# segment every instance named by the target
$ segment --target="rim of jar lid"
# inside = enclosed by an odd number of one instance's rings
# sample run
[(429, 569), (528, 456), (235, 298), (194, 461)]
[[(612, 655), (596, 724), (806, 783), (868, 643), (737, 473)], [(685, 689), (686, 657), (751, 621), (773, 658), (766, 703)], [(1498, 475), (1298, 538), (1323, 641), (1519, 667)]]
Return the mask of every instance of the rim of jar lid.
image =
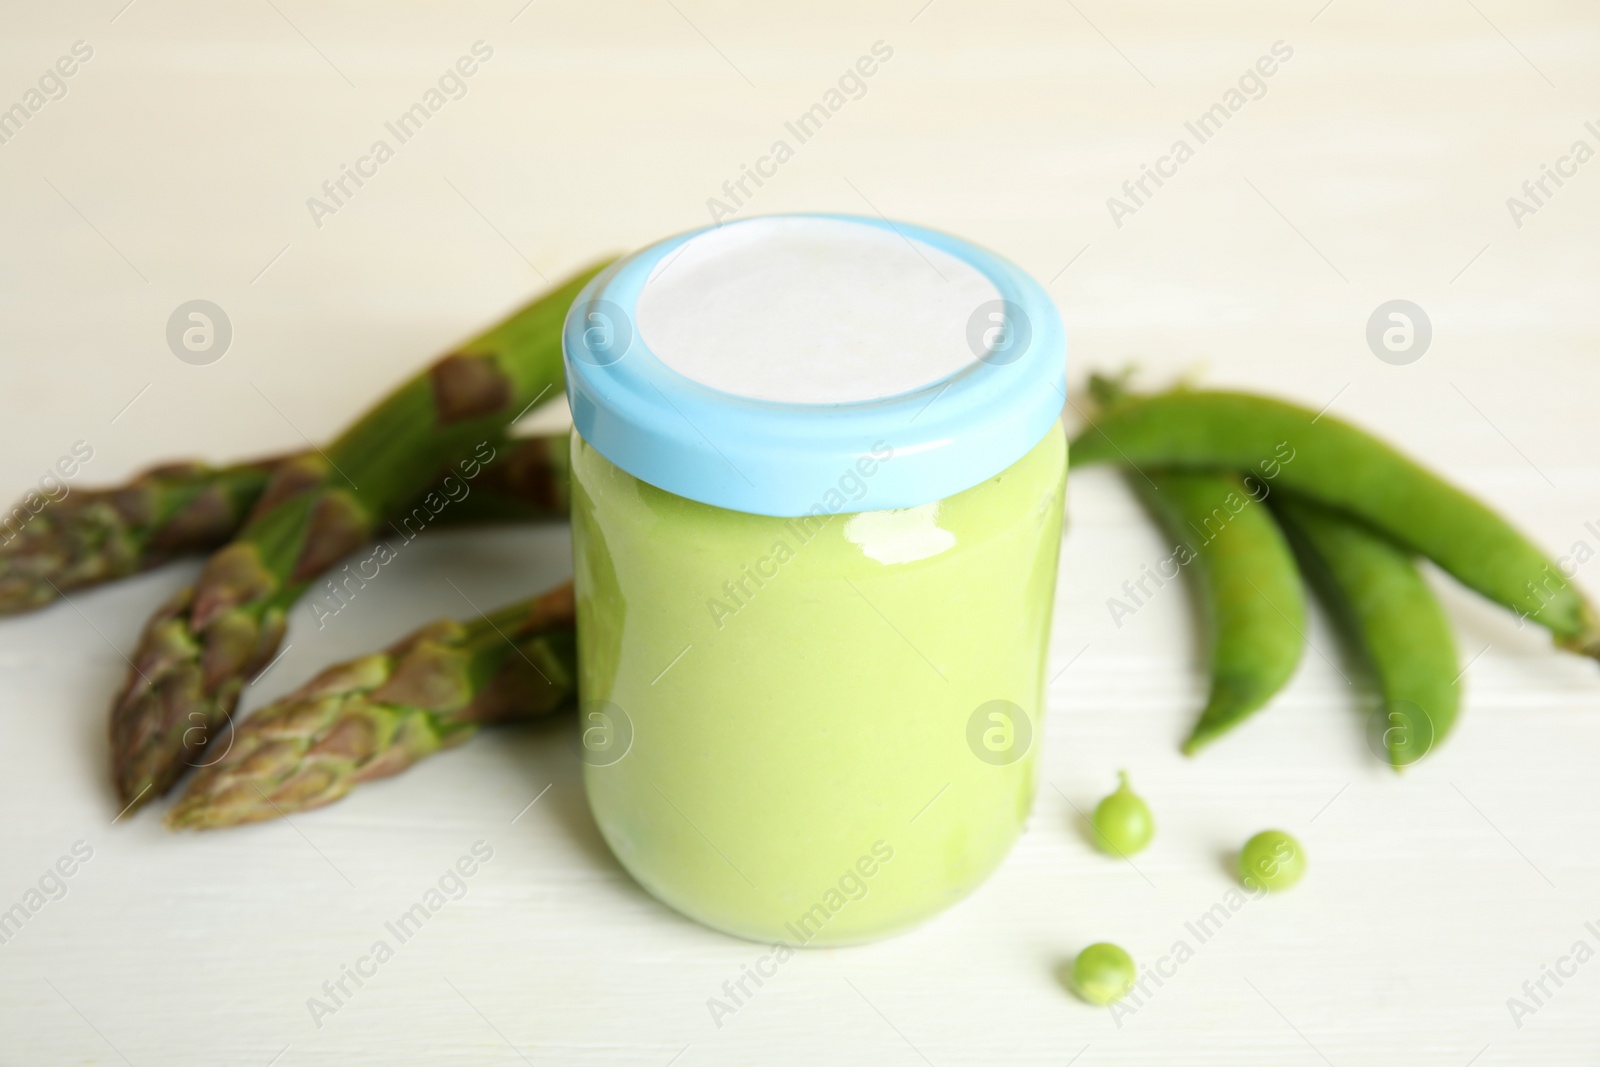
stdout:
[(961, 369), (903, 393), (873, 399), (832, 403), (794, 403), (751, 398), (709, 387), (669, 367), (649, 349), (634, 326), (637, 302), (659, 263), (687, 242), (719, 227), (710, 225), (670, 237), (615, 263), (585, 285), (567, 314), (563, 335), (567, 390), (575, 427), (584, 440), (616, 466), (644, 482), (695, 501), (749, 513), (783, 517), (905, 508), (931, 503), (981, 483), (1023, 458), (1049, 431), (1065, 406), (1066, 336), (1060, 316), (1042, 285), (1010, 262), (961, 238), (912, 224), (845, 214), (759, 215), (723, 226), (787, 218), (831, 219), (886, 230), (941, 251), (976, 269), (998, 290), (1000, 305), (975, 310), (973, 329), (996, 341)]

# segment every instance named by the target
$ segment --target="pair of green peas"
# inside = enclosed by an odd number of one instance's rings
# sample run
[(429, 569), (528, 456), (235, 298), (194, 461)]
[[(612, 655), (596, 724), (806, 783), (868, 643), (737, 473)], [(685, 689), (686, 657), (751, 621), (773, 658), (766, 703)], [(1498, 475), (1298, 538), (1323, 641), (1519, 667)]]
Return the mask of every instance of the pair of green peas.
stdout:
[[(1154, 821), (1147, 803), (1131, 790), (1126, 772), (1119, 772), (1119, 787), (1099, 802), (1090, 821), (1095, 842), (1102, 850), (1125, 858), (1145, 848), (1154, 836)], [(1238, 863), (1240, 879), (1248, 888), (1275, 891), (1287, 890), (1300, 880), (1306, 868), (1304, 849), (1295, 838), (1281, 830), (1265, 830), (1248, 839), (1240, 853)], [(1085, 947), (1075, 959), (1071, 971), (1072, 985), (1082, 998), (1094, 1004), (1108, 1004), (1126, 995), (1136, 982), (1137, 972), (1131, 956), (1121, 947), (1106, 941)]]

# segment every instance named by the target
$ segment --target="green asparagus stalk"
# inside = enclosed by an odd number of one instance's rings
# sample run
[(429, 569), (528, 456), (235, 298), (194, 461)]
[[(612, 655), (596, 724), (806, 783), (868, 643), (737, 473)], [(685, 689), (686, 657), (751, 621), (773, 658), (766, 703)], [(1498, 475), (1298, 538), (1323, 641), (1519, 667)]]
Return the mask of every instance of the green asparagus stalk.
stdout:
[(167, 812), (166, 823), (172, 829), (213, 829), (270, 819), (336, 802), (360, 783), (395, 774), (438, 751), (463, 742), (481, 725), (540, 716), (570, 705), (576, 689), (573, 589), (570, 582), (530, 601), (514, 604), (471, 622), (439, 621), (423, 627), (388, 650), (331, 667), (297, 691), (249, 716), (235, 727), (225, 756), (196, 773), (183, 797)]
[[(65, 593), (131, 576), (176, 558), (210, 551), (233, 539), (266, 486), (273, 468), (286, 460), (286, 456), (223, 467), (194, 463), (171, 464), (144, 472), (122, 486), (72, 493), (44, 505), (0, 539), (0, 616), (41, 608)], [(568, 516), (566, 435), (508, 440), (471, 488), (470, 495), (438, 516), (441, 525), (462, 525), (492, 521), (564, 520)], [(439, 484), (450, 471), (441, 471), (433, 483)], [(21, 504), (13, 513), (29, 514)]]
[(442, 525), (460, 526), (503, 521), (567, 521), (570, 516), (570, 438), (565, 432), (557, 435), (512, 439), (497, 449), (496, 457), (486, 465), (481, 475), (469, 485), (469, 494), (440, 513), (437, 520)]
[(143, 472), (124, 485), (101, 490), (71, 491), (32, 511), (25, 502), (14, 508), (0, 535), (0, 616), (42, 607), (65, 592), (126, 577), (176, 557), (211, 550), (230, 540), (259, 496), (279, 458), (220, 467), (194, 463), (171, 464)]
[(239, 535), (209, 559), (195, 587), (180, 592), (157, 612), (144, 632), (123, 691), (112, 705), (111, 728), (114, 779), (126, 811), (164, 794), (199, 755), (231, 713), (246, 682), (273, 660), (284, 633), (286, 612), (317, 577), (426, 492), (440, 467), (485, 461), (482, 450), (527, 408), (559, 389), (563, 379), (560, 335), (566, 309), (598, 266), (581, 273), (444, 358), (394, 392), (327, 447), (278, 464)]

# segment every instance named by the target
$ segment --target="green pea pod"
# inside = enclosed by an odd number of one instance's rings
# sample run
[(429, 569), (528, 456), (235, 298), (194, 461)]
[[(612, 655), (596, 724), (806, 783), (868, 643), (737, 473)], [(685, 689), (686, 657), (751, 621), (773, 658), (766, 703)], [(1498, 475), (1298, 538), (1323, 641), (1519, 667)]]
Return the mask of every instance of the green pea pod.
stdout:
[(1247, 472), (1358, 517), (1399, 544), (1426, 556), (1470, 588), (1549, 629), (1561, 647), (1600, 658), (1600, 616), (1543, 552), (1489, 508), (1365, 432), (1334, 417), (1265, 397), (1239, 393), (1180, 389), (1160, 394), (1127, 398), (1107, 405), (1097, 422), (1072, 442), (1068, 456), (1073, 467), (1108, 461), (1138, 467), (1222, 468)]
[(1267, 483), (1232, 473), (1155, 470), (1128, 474), (1132, 485), (1177, 545), (1173, 559), (1193, 574), (1204, 612), (1211, 624), (1211, 687), (1207, 704), (1182, 750), (1190, 755), (1266, 704), (1288, 681), (1297, 666), (1304, 645), (1305, 603), (1302, 584), (1290, 547), (1269, 510), (1260, 501)]
[(1442, 741), (1454, 723), (1459, 705), (1457, 653), (1449, 624), (1443, 610), (1415, 564), (1411, 554), (1359, 521), (1290, 493), (1275, 494), (1272, 503), (1299, 556), (1303, 570), (1341, 627), (1373, 670), (1382, 699), (1382, 717), (1374, 719), (1374, 736), (1379, 735), (1391, 765), (1398, 770), (1418, 761)]

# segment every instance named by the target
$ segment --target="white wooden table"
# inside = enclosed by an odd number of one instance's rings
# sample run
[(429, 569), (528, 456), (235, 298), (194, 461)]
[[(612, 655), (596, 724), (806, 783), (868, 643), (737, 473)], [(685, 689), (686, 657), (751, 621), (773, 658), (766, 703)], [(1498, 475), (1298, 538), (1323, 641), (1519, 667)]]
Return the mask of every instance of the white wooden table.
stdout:
[[(0, 497), (16, 498), (79, 440), (94, 449), (75, 484), (106, 483), (168, 456), (240, 457), (325, 438), (380, 391), (563, 271), (709, 219), (707, 205), (880, 40), (894, 55), (738, 209), (878, 211), (958, 231), (1007, 254), (1048, 282), (1072, 330), (1072, 379), (1136, 359), (1155, 383), (1186, 373), (1293, 397), (1374, 427), (1509, 512), (1554, 553), (1600, 542), (1597, 446), (1600, 162), (1560, 163), (1576, 139), (1600, 149), (1600, 14), (1578, 1), (1440, 0), (1397, 7), (1362, 0), (1131, 4), (931, 1), (756, 6), (703, 0), (421, 4), (71, 0), (0, 11), (0, 108), (19, 102), (78, 40), (93, 52), (0, 148)], [(322, 812), (238, 832), (176, 837), (150, 812), (120, 820), (106, 776), (105, 708), (145, 614), (195, 572), (181, 565), (0, 625), (0, 910), (20, 901), (77, 841), (93, 854), (0, 950), (0, 1064), (813, 1064), (1591, 1064), (1600, 1053), (1600, 962), (1587, 962), (1518, 1026), (1506, 1004), (1581, 940), (1600, 950), (1600, 672), (1441, 579), (1467, 671), (1464, 719), (1446, 747), (1400, 780), (1370, 756), (1332, 634), (1319, 616), (1301, 672), (1271, 710), (1197, 760), (1175, 751), (1205, 689), (1185, 593), (1171, 587), (1117, 628), (1104, 603), (1164, 546), (1112, 473), (1092, 470), (1072, 479), (1041, 788), (1029, 829), (1003, 869), (975, 897), (918, 931), (871, 947), (803, 954), (719, 1029), (705, 1003), (762, 950), (700, 929), (652, 902), (612, 861), (586, 812), (567, 724), (493, 733)], [(446, 579), (485, 602), (528, 594), (569, 573), (566, 531), (550, 527), (430, 535), (322, 631), (298, 610), (287, 655), (244, 698), (251, 709), (333, 662), (463, 606)], [(1195, 956), (1122, 1023), (1065, 995), (1053, 972), (1083, 944), (1113, 938), (1150, 965), (1187, 939)], [(1268, 824), (1302, 836), (1312, 872), (1293, 894), (1247, 905), (1202, 945), (1185, 928), (1230, 889), (1224, 855)], [(319, 1027), (306, 1006), (478, 840), (494, 851), (466, 888)], [(1161, 833), (1136, 870), (1092, 853), (1075, 821), (1125, 765), (1156, 810)], [(200, 367), (174, 359), (163, 334), (173, 308), (200, 297), (226, 310), (234, 337), (222, 360)], [(1432, 346), (1409, 366), (1380, 362), (1363, 338), (1369, 314), (1389, 299), (1414, 300), (1432, 320)], [(382, 165), (359, 159), (478, 40), (494, 54)], [(1188, 128), (1281, 40), (1293, 53), (1203, 144)], [(1547, 164), (1569, 171), (1517, 225), (1506, 202)], [(1148, 163), (1171, 174), (1114, 221), (1107, 202)], [(329, 213), (306, 207), (345, 163), (372, 173)], [(1600, 560), (1577, 577), (1600, 595)], [(1183, 137), (1193, 158), (1160, 162)]]

